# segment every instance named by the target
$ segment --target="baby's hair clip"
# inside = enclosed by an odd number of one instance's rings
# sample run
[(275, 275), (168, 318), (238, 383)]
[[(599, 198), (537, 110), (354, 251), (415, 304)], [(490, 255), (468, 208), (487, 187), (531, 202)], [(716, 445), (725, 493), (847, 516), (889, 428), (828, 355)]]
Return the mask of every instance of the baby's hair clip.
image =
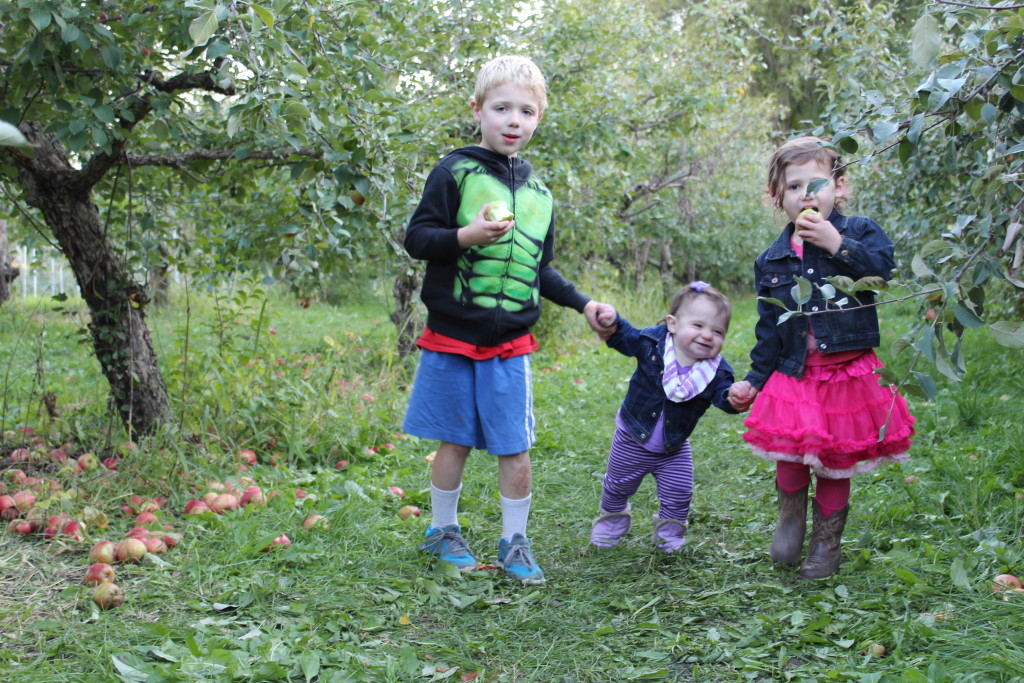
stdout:
[(688, 286), (695, 291), (699, 293), (704, 291), (711, 286), (707, 283), (700, 280), (691, 282)]

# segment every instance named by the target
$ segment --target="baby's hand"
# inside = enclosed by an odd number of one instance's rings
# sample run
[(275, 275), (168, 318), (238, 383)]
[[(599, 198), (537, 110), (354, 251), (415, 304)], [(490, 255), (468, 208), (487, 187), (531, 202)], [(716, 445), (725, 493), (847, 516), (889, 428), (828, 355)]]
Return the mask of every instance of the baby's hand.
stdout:
[(728, 400), (731, 406), (738, 411), (742, 412), (747, 410), (753, 402), (755, 397), (759, 392), (748, 381), (744, 380), (739, 382), (734, 383), (730, 388), (728, 396)]
[(463, 249), (472, 246), (483, 246), (494, 244), (508, 233), (514, 225), (514, 220), (502, 221), (490, 221), (486, 219), (485, 214), (489, 205), (484, 204), (470, 223), (458, 230), (458, 242)]
[(617, 327), (615, 323), (618, 317), (617, 310), (610, 304), (598, 302), (592, 300), (584, 307), (584, 313), (590, 326), (598, 335), (600, 339), (607, 340), (616, 331)]

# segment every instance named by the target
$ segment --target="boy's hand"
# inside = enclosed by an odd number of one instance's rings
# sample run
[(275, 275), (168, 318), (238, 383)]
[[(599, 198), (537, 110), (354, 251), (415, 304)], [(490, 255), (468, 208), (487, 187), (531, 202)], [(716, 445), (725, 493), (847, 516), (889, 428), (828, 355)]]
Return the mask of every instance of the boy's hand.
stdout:
[(735, 383), (731, 386), (728, 394), (728, 401), (733, 408), (740, 412), (745, 412), (750, 406), (759, 392), (749, 381), (744, 380)]
[(458, 229), (458, 240), (460, 247), (465, 248), (473, 246), (483, 246), (494, 244), (508, 233), (514, 225), (514, 220), (496, 222), (487, 220), (484, 215), (489, 205), (484, 204), (470, 223)]
[(599, 302), (592, 300), (585, 305), (583, 312), (590, 326), (598, 335), (601, 340), (608, 340), (618, 327), (614, 324), (618, 317), (617, 311), (611, 304)]
[(831, 222), (819, 213), (808, 211), (799, 215), (794, 223), (794, 231), (796, 236), (804, 241), (824, 249), (834, 255), (840, 248), (842, 241), (842, 236)]

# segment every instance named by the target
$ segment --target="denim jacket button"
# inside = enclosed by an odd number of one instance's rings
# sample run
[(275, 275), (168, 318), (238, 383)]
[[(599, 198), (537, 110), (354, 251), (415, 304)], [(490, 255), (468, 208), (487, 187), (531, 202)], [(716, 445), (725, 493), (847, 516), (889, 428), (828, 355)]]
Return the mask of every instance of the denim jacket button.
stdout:
[(845, 257), (848, 256), (849, 256), (849, 252), (846, 248), (841, 251), (841, 255)]
[(823, 351), (827, 349), (827, 345), (823, 343), (820, 345), (820, 349)]
[(774, 284), (778, 282), (778, 278), (777, 277), (773, 277), (771, 281)]
[(817, 306), (813, 306), (812, 308), (812, 312), (814, 312), (818, 311), (818, 307)]
[(657, 416), (657, 412), (653, 412), (651, 413), (652, 417), (656, 417)]
[(808, 268), (807, 271), (808, 274), (812, 274), (814, 273), (814, 269), (812, 268)]

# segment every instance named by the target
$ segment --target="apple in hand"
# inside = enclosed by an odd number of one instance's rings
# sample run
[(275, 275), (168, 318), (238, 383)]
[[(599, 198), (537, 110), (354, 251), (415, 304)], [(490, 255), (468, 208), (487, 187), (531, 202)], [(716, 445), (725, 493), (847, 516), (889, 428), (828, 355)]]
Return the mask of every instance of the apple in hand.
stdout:
[(494, 222), (500, 222), (509, 221), (514, 219), (514, 215), (510, 210), (506, 202), (501, 200), (489, 202), (484, 216), (486, 220)]

